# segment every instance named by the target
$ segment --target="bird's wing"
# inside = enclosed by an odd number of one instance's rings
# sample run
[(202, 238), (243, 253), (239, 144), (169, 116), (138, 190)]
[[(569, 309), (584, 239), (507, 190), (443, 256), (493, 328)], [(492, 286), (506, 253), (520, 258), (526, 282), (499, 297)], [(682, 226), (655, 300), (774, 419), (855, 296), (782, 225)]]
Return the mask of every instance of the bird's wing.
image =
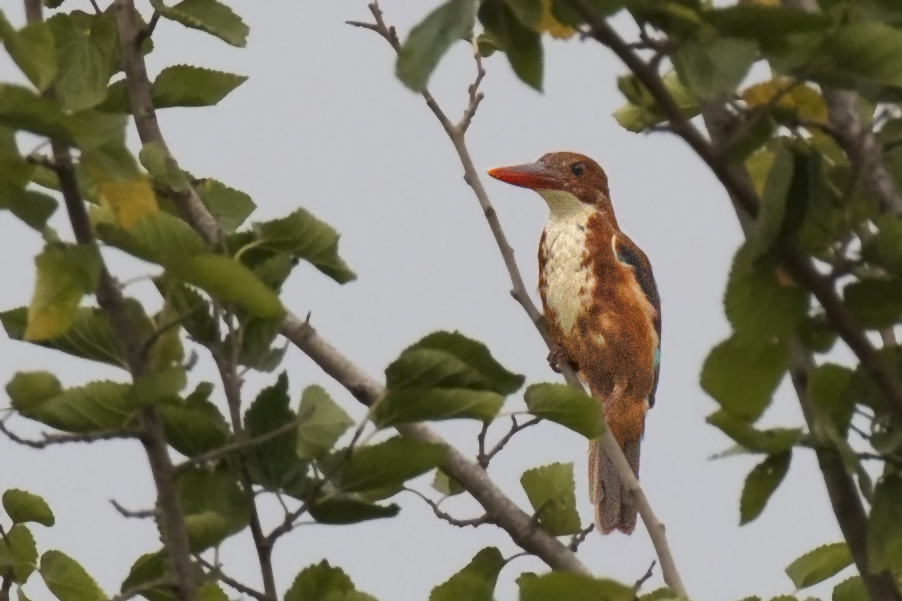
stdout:
[(655, 401), (655, 394), (659, 378), (660, 366), (661, 315), (660, 300), (650, 263), (643, 251), (624, 234), (618, 233), (615, 240), (615, 250), (618, 260), (632, 268), (635, 278), (646, 298), (655, 310), (655, 315), (653, 323), (658, 339), (654, 358), (655, 374), (653, 388), (648, 400), (649, 406), (653, 406)]

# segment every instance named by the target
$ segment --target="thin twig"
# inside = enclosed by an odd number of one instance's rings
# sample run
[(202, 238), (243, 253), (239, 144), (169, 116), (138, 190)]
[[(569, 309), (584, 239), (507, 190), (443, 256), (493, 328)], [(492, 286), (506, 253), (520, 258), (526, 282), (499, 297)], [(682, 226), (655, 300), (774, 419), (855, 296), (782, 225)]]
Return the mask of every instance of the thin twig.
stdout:
[(578, 550), (579, 546), (584, 542), (587, 537), (595, 528), (595, 524), (594, 523), (584, 528), (579, 532), (573, 535), (570, 542), (568, 546), (574, 553)]
[(97, 0), (90, 0), (90, 2), (95, 11), (96, 14), (99, 15), (103, 12), (98, 5), (96, 1)]
[(266, 442), (297, 429), (314, 411), (306, 411), (294, 420), (257, 437), (239, 440), (188, 459), (174, 467), (176, 473), (178, 474), (198, 465), (217, 460), (231, 454), (243, 451)]
[(126, 518), (133, 519), (147, 519), (156, 517), (157, 513), (154, 509), (142, 510), (129, 510), (121, 505), (114, 499), (110, 499), (110, 503), (116, 510), (121, 515)]
[(141, 29), (135, 39), (135, 45), (139, 47), (143, 44), (144, 41), (152, 37), (152, 35), (160, 19), (161, 15), (159, 11), (155, 10), (152, 15), (150, 20), (145, 28)]
[(225, 574), (220, 567), (209, 563), (198, 554), (193, 557), (200, 565), (207, 569), (210, 575), (237, 591), (253, 598), (259, 601), (272, 601), (263, 593), (239, 582)]
[(645, 574), (636, 581), (633, 587), (634, 592), (637, 593), (646, 582), (653, 576), (653, 570), (656, 564), (656, 560), (652, 560), (651, 564)]
[(480, 435), (480, 449), (477, 457), (477, 461), (485, 470), (490, 462), (505, 446), (512, 438), (516, 434), (524, 429), (539, 423), (542, 419), (537, 417), (529, 420), (521, 424), (517, 422), (516, 416), (511, 416), (512, 424), (510, 429), (488, 453), (484, 452), (485, 427)]
[(437, 517), (456, 527), (469, 527), (467, 526), (477, 527), (484, 524), (495, 524), (496, 522), (491, 516), (485, 514), (477, 518), (465, 519), (458, 519), (443, 511), (439, 507), (437, 503), (415, 489), (405, 487), (403, 490), (414, 494), (420, 498), (429, 505)]
[(29, 439), (21, 437), (7, 428), (5, 420), (0, 420), (0, 432), (15, 443), (37, 449), (42, 449), (52, 445), (74, 443), (87, 443), (101, 440), (124, 439), (133, 439), (139, 437), (140, 431), (123, 429), (105, 430), (79, 434), (54, 434), (42, 433), (42, 439)]

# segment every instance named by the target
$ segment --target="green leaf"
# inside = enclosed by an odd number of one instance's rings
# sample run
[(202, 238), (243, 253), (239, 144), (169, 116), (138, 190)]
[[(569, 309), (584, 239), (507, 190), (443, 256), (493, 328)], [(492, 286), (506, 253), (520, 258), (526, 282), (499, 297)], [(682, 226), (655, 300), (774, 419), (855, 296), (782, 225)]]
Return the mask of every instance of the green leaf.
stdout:
[(174, 276), (200, 288), (221, 300), (234, 302), (243, 308), (260, 317), (267, 318), (280, 317), (284, 310), (280, 301), (273, 291), (254, 276), (252, 272), (233, 259), (219, 255), (201, 254), (192, 257), (182, 264), (169, 266), (169, 270)]
[(5, 389), (10, 399), (13, 408), (26, 416), (37, 412), (42, 404), (61, 393), (62, 387), (59, 381), (52, 373), (41, 371), (34, 372), (17, 372), (6, 386)]
[(565, 599), (569, 601), (629, 601), (635, 597), (632, 588), (611, 580), (594, 578), (586, 575), (567, 572), (556, 572), (539, 575), (524, 573), (516, 580), (520, 590), (520, 601), (559, 601)]
[(55, 40), (57, 70), (55, 86), (55, 92), (65, 110), (75, 112), (98, 105), (105, 99), (108, 82), (112, 73), (113, 60), (118, 50), (118, 37), (116, 25), (109, 17), (102, 15), (93, 16), (81, 11), (70, 13), (57, 13), (47, 21)]
[[(120, 591), (125, 591), (163, 578), (170, 575), (168, 560), (164, 550), (142, 555), (134, 562), (129, 571), (128, 575), (122, 583)], [(152, 589), (142, 595), (149, 601), (175, 601), (175, 595), (170, 587), (161, 586)]]
[(129, 400), (133, 405), (145, 407), (167, 401), (174, 401), (187, 382), (184, 366), (179, 365), (162, 371), (145, 373), (135, 378), (129, 393)]
[(499, 550), (494, 547), (488, 547), (479, 551), (473, 558), (470, 563), (445, 582), (435, 587), (430, 594), (429, 601), (457, 601), (465, 599), (469, 601), (492, 601), (493, 593), (499, 573), (506, 563)]
[(26, 224), (36, 230), (40, 231), (44, 228), (49, 217), (56, 211), (58, 203), (53, 197), (33, 190), (25, 189), (12, 189), (6, 187), (0, 190), (0, 209), (6, 209)]
[(71, 135), (68, 126), (68, 118), (60, 109), (55, 102), (41, 97), (24, 87), (7, 84), (0, 84), (0, 126), (5, 126), (15, 130), (26, 131), (41, 136), (54, 137), (64, 141), (71, 141)]
[(44, 92), (54, 80), (57, 68), (53, 36), (49, 27), (46, 23), (30, 23), (17, 32), (0, 11), (0, 36), (10, 57), (29, 80), (39, 91)]
[(386, 368), (386, 379), (388, 390), (399, 390), (409, 388), (459, 388), (495, 392), (502, 395), (509, 395), (518, 390), (524, 382), (524, 376), (509, 372), (494, 359), (486, 346), (457, 332), (438, 331), (428, 335), (404, 350), (396, 361)]
[(902, 86), (902, 30), (878, 22), (861, 20), (849, 23), (839, 28), (824, 44), (824, 48), (839, 70), (845, 75), (868, 82), (894, 86)]
[(793, 335), (807, 315), (809, 303), (808, 293), (785, 275), (781, 265), (768, 259), (756, 259), (754, 246), (746, 243), (737, 251), (729, 277), (724, 302), (727, 317), (734, 330), (734, 338), (744, 343), (752, 345), (772, 343), (774, 339), (783, 340)]
[(239, 228), (255, 209), (256, 205), (248, 195), (244, 193), (229, 187), (214, 179), (206, 179), (195, 188), (202, 200), (224, 230), (230, 232)]
[(521, 475), (521, 483), (534, 510), (539, 517), (539, 524), (553, 536), (571, 535), (582, 531), (579, 515), (576, 510), (575, 487), (573, 476), (573, 463), (548, 465), (528, 470)]
[(542, 42), (539, 34), (523, 25), (508, 5), (501, 0), (486, 0), (480, 4), (478, 14), (479, 20), (487, 32), (491, 35), (494, 42), (504, 51), (513, 70), (519, 79), (536, 90), (541, 91), (543, 76), (543, 51)]
[(35, 522), (48, 527), (53, 526), (56, 520), (50, 508), (42, 497), (17, 489), (9, 489), (3, 493), (2, 501), (4, 509), (13, 523)]
[(824, 415), (830, 419), (836, 429), (844, 436), (850, 424), (854, 407), (850, 388), (854, 372), (846, 367), (829, 363), (824, 363), (816, 368), (808, 375), (807, 392), (810, 400)]
[(40, 573), (47, 587), (54, 596), (61, 601), (106, 601), (108, 598), (93, 578), (73, 559), (59, 551), (53, 550), (44, 553), (41, 558), (40, 567)]
[(306, 388), (302, 393), (298, 415), (303, 416), (303, 420), (299, 426), (297, 433), (296, 455), (303, 460), (308, 460), (320, 458), (332, 448), (343, 433), (355, 423), (340, 406), (334, 402), (325, 390), (319, 386), (312, 385)]
[(885, 216), (875, 219), (879, 231), (863, 245), (862, 255), (867, 261), (881, 266), (897, 275), (902, 274), (902, 218)]
[(716, 38), (712, 40), (691, 39), (681, 44), (674, 59), (675, 65), (687, 87), (700, 99), (708, 100), (733, 91), (739, 85), (758, 56), (757, 43), (735, 38)]
[(419, 389), (414, 388), (397, 391), (389, 390), (379, 402), (372, 415), (373, 421), (380, 429), (400, 424), (424, 421), (439, 421), (453, 419), (474, 419), (482, 421), (491, 421), (496, 416), (504, 401), (502, 396), (493, 392), (453, 389)]
[[(378, 444), (354, 449), (339, 471), (336, 480), (336, 487), (345, 492), (356, 492), (377, 489), (398, 484), (432, 470), (445, 460), (446, 452), (442, 445), (427, 443), (409, 439), (395, 437)], [(338, 452), (338, 457), (343, 456), (344, 452)]]
[(187, 65), (178, 65), (164, 68), (152, 83), (152, 94), (155, 108), (182, 107), (195, 107), (214, 106), (245, 81), (248, 77)]
[(884, 570), (896, 570), (902, 563), (902, 539), (899, 535), (902, 530), (902, 477), (897, 474), (890, 473), (883, 476), (877, 485), (874, 495), (871, 512), (868, 522), (868, 554), (872, 573), (877, 573)]
[(354, 280), (357, 276), (347, 266), (338, 253), (339, 235), (332, 227), (318, 219), (304, 209), (298, 209), (286, 217), (266, 222), (254, 224), (254, 230), (257, 236), (256, 246), (276, 251), (282, 251), (309, 262), (320, 271), (341, 284)]
[(870, 329), (880, 329), (890, 327), (899, 322), (902, 317), (902, 280), (896, 278), (888, 280), (872, 279), (852, 282), (843, 289), (844, 302), (863, 328)]
[[(640, 133), (652, 126), (668, 120), (647, 88), (633, 75), (618, 77), (618, 87), (627, 99), (628, 103), (616, 111), (612, 115), (621, 127), (635, 133)], [(668, 72), (662, 79), (667, 89), (688, 120), (699, 113), (698, 103), (692, 95), (684, 86), (675, 72)]]
[(440, 469), (437, 469), (433, 480), (432, 487), (443, 495), (450, 496), (454, 496), (460, 494), (466, 490), (458, 481), (449, 476)]
[(99, 283), (101, 268), (101, 258), (95, 245), (47, 245), (42, 253), (36, 257), (37, 279), (28, 314), (28, 322), (24, 336), (26, 340), (33, 341), (50, 339), (64, 334), (75, 318), (82, 297), (94, 291)]
[[(268, 489), (278, 490), (287, 486), (306, 471), (306, 467), (301, 462), (296, 453), (298, 433), (296, 429), (292, 429), (271, 439), (250, 448), (245, 455), (247, 468), (255, 482)], [(249, 437), (258, 437), (297, 421), (297, 415), (289, 408), (288, 381), (287, 373), (282, 372), (273, 386), (263, 389), (245, 413), (244, 418), (245, 429)]]
[(798, 332), (799, 338), (803, 345), (810, 350), (817, 353), (825, 353), (830, 351), (835, 343), (837, 338), (837, 334), (832, 328), (824, 315), (815, 315), (804, 320), (800, 326)]
[(212, 307), (206, 299), (193, 288), (185, 285), (178, 281), (164, 276), (153, 280), (160, 293), (177, 314), (183, 317), (181, 324), (187, 333), (195, 340), (203, 344), (211, 344), (219, 339), (219, 331), (217, 321), (212, 312)]
[(787, 8), (777, 5), (767, 5), (763, 3), (748, 3), (744, 4), (706, 10), (701, 13), (706, 20), (712, 24), (724, 35), (757, 40), (761, 42), (776, 42), (781, 38), (788, 35), (809, 33), (822, 31), (831, 25), (831, 19), (826, 15), (819, 12), (810, 12), (795, 8)]
[(748, 451), (770, 454), (780, 453), (792, 448), (802, 437), (802, 429), (777, 428), (766, 430), (757, 430), (744, 421), (736, 418), (722, 409), (706, 417), (706, 421), (720, 430)]
[(3, 564), (3, 555), (8, 554), (10, 560), (9, 564), (13, 567), (13, 580), (17, 583), (24, 584), (37, 567), (38, 555), (35, 541), (29, 529), (23, 524), (19, 523), (10, 528), (6, 534), (5, 541), (0, 541), (0, 552), (0, 564)]
[(223, 472), (213, 472), (197, 469), (179, 473), (176, 483), (180, 502), (184, 511), (190, 550), (195, 553), (219, 544), (222, 540), (243, 530), (249, 523), (251, 507), (247, 496), (241, 489), (233, 476)]
[(860, 575), (856, 575), (836, 585), (833, 590), (832, 597), (832, 601), (869, 601), (870, 597)]
[(171, 7), (166, 7), (162, 0), (151, 0), (151, 6), (164, 17), (177, 22), (187, 27), (200, 30), (215, 36), (233, 46), (244, 47), (249, 30), (248, 26), (227, 6), (215, 0), (185, 0)]
[(742, 344), (734, 336), (714, 347), (707, 357), (702, 370), (701, 379), (701, 387), (718, 402), (722, 408), (736, 418), (748, 421), (755, 421), (763, 412), (770, 402), (772, 394), (783, 377), (789, 362), (789, 349), (784, 344), (772, 343), (762, 348), (752, 347)]
[[(136, 408), (129, 399), (130, 385), (106, 381), (90, 382), (83, 386), (68, 389), (34, 404), (25, 405), (19, 402), (10, 394), (14, 407), (27, 417), (34, 419), (57, 429), (70, 432), (87, 432), (122, 427)], [(33, 374), (17, 374), (7, 388), (8, 392), (13, 383), (22, 378), (30, 378)]]
[(225, 419), (215, 404), (208, 399), (213, 387), (208, 383), (201, 383), (185, 400), (174, 403), (166, 403), (160, 406), (167, 441), (175, 450), (184, 455), (190, 457), (214, 450), (226, 444), (231, 436), (231, 431)]
[(414, 91), (421, 92), (425, 90), (429, 77), (449, 47), (456, 41), (471, 36), (474, 24), (475, 3), (471, 0), (449, 0), (433, 11), (423, 20), (413, 28), (401, 47), (396, 64), (396, 74), (405, 85)]
[(139, 160), (157, 184), (176, 192), (184, 192), (188, 190), (189, 184), (187, 178), (173, 158), (169, 156), (163, 146), (159, 142), (153, 141), (143, 145), (139, 155)]
[(526, 389), (524, 396), (528, 410), (531, 414), (564, 426), (592, 440), (599, 438), (603, 433), (603, 423), (601, 407), (599, 401), (570, 385), (549, 383), (532, 384)]
[(788, 450), (781, 453), (770, 455), (750, 472), (746, 479), (740, 501), (740, 525), (744, 525), (756, 519), (762, 512), (771, 496), (776, 490), (787, 473), (793, 452)]
[(797, 589), (803, 589), (814, 585), (833, 576), (853, 563), (853, 559), (849, 548), (845, 541), (821, 546), (799, 557), (788, 566), (785, 571)]
[(353, 495), (337, 495), (317, 502), (310, 506), (309, 515), (320, 524), (343, 525), (358, 523), (371, 520), (395, 517), (400, 512), (400, 508), (397, 504), (382, 505), (366, 501)]
[(339, 568), (331, 566), (327, 560), (304, 568), (298, 575), (285, 595), (284, 601), (322, 601), (331, 600), (334, 594), (351, 592), (355, 590), (353, 583), (344, 571)]

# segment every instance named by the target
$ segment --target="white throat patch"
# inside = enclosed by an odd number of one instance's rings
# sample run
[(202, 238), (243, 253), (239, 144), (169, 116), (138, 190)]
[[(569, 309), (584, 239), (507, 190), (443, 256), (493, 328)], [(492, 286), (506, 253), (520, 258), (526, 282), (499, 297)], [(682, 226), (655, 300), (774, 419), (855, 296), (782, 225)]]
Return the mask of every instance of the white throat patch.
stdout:
[(545, 199), (550, 209), (549, 220), (545, 229), (544, 252), (546, 260), (543, 271), (545, 286), (544, 295), (549, 307), (555, 314), (559, 325), (565, 334), (569, 334), (573, 327), (577, 316), (590, 301), (595, 284), (595, 278), (590, 265), (584, 263), (586, 248), (587, 222), (598, 209), (582, 202), (569, 192), (550, 190), (538, 190), (539, 194)]

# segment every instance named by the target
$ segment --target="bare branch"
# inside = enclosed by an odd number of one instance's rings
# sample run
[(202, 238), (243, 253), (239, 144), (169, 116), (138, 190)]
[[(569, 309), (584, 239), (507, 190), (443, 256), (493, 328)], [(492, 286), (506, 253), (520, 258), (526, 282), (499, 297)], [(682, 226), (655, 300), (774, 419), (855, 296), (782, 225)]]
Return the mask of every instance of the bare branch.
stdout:
[(651, 564), (645, 574), (636, 581), (633, 587), (634, 592), (638, 593), (641, 588), (647, 580), (648, 581), (653, 575), (653, 570), (656, 564), (656, 560), (652, 560)]
[(477, 69), (477, 75), (473, 83), (468, 87), (469, 102), (461, 120), (457, 126), (457, 130), (465, 134), (477, 110), (478, 106), (484, 97), (483, 93), (479, 92), (479, 87), (485, 75), (485, 71), (483, 67), (482, 58), (475, 39), (472, 42), (474, 57)]
[(539, 423), (542, 419), (537, 417), (529, 420), (521, 424), (517, 422), (516, 416), (511, 416), (512, 424), (510, 429), (487, 454), (484, 450), (484, 442), (487, 429), (484, 427), (480, 435), (480, 447), (477, 459), (479, 465), (486, 469), (494, 456), (498, 454), (512, 438), (516, 434), (524, 429)]
[(403, 490), (413, 493), (420, 498), (430, 506), (436, 516), (454, 526), (459, 527), (469, 527), (467, 526), (477, 527), (484, 524), (496, 524), (495, 520), (487, 514), (485, 514), (477, 518), (467, 519), (458, 519), (443, 511), (439, 508), (438, 504), (427, 497), (415, 489), (405, 487)]
[(121, 515), (126, 518), (133, 519), (147, 519), (156, 517), (157, 513), (154, 509), (144, 510), (128, 510), (120, 504), (114, 499), (110, 499), (110, 503), (116, 510)]
[(586, 527), (578, 533), (573, 535), (570, 542), (568, 546), (573, 553), (577, 552), (579, 546), (584, 542), (587, 537), (595, 528), (595, 524), (593, 523)]
[(237, 591), (253, 598), (259, 601), (273, 601), (264, 594), (226, 575), (219, 566), (215, 566), (204, 559), (199, 555), (194, 555), (194, 559), (202, 566), (207, 569), (209, 574), (216, 579)]
[(311, 415), (313, 411), (306, 411), (294, 420), (266, 433), (256, 437), (239, 440), (191, 458), (173, 467), (176, 473), (180, 473), (192, 467), (220, 459), (228, 455), (240, 452), (269, 441), (287, 433), (295, 430)]
[(117, 429), (113, 430), (105, 430), (80, 434), (54, 434), (42, 433), (41, 439), (29, 439), (21, 437), (7, 428), (5, 420), (0, 420), (0, 432), (15, 443), (37, 449), (42, 449), (52, 445), (74, 443), (87, 443), (101, 440), (122, 439), (132, 439), (137, 438), (140, 432), (136, 430)]

